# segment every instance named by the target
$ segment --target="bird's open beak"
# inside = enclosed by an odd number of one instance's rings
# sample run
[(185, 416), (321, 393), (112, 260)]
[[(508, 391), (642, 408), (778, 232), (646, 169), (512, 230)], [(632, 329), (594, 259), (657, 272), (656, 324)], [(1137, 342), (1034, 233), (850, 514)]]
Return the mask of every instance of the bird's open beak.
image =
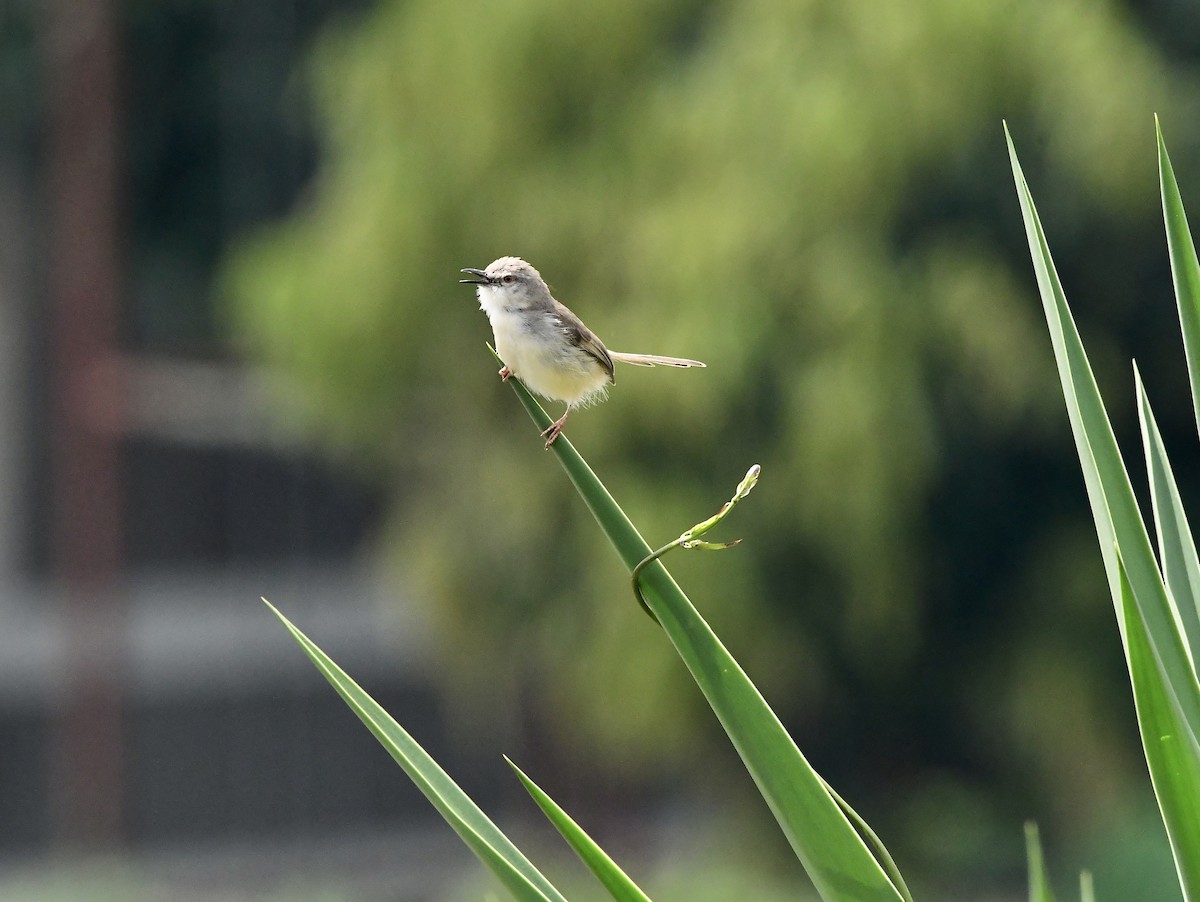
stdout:
[(478, 278), (459, 280), (461, 284), (469, 284), (486, 285), (491, 284), (491, 280), (484, 270), (472, 268), (464, 268), (459, 271), (476, 276)]

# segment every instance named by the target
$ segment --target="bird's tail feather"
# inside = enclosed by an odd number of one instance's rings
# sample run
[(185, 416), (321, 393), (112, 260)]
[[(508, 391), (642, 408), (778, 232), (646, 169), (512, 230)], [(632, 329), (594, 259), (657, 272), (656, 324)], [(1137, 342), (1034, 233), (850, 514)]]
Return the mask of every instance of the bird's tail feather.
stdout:
[(703, 368), (706, 364), (696, 360), (656, 355), (615, 352), (609, 351), (612, 360), (639, 366), (652, 367), (658, 365), (670, 366), (682, 368), (698, 367)]

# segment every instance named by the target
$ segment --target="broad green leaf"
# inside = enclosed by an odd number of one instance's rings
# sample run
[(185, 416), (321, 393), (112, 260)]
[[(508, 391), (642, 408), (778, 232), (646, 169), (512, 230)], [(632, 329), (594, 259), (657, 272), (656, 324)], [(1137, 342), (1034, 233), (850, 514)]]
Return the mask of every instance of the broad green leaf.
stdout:
[(1167, 152), (1159, 121), (1155, 117), (1161, 193), (1173, 281), (1175, 289), (1198, 428), (1200, 428), (1200, 267), (1176, 180)]
[(649, 898), (578, 825), (571, 817), (506, 756), (505, 758), (534, 800), (587, 866), (618, 902), (650, 902)]
[(1168, 590), (1168, 599), (1174, 602), (1175, 611), (1194, 665), (1200, 650), (1200, 560), (1162, 439), (1140, 376), (1135, 365), (1135, 379), (1144, 449), (1149, 473), (1152, 503), (1159, 544), (1159, 555)]
[(1072, 428), (1097, 531), (1114, 606), (1123, 632), (1120, 580), (1116, 558), (1118, 548), (1151, 643), (1192, 734), (1200, 734), (1200, 687), (1180, 632), (1131, 485), (1093, 375), (1053, 263), (1040, 222), (1006, 125), (1008, 148), (1034, 266)]
[[(898, 873), (888, 874), (856, 831), (759, 692), (658, 560), (643, 570), (642, 585), (645, 600), (702, 691), (821, 896), (828, 902), (912, 899)], [(653, 552), (566, 436), (561, 435), (552, 447), (559, 462), (629, 570)], [(508, 381), (540, 430), (552, 421), (517, 378)]]
[(1025, 824), (1025, 832), (1028, 872), (1030, 902), (1055, 902), (1055, 898), (1046, 873), (1042, 849), (1040, 843), (1039, 831), (1036, 824), (1031, 821)]
[(404, 729), (324, 653), (269, 602), (263, 599), (322, 674), (472, 850), (518, 900), (533, 902), (567, 902), (564, 898)]
[(1200, 900), (1200, 746), (1184, 721), (1175, 697), (1166, 684), (1163, 672), (1155, 655), (1123, 567), (1123, 559), (1118, 559), (1122, 608), (1130, 670), (1140, 731), (1152, 781), (1169, 838), (1185, 899)]

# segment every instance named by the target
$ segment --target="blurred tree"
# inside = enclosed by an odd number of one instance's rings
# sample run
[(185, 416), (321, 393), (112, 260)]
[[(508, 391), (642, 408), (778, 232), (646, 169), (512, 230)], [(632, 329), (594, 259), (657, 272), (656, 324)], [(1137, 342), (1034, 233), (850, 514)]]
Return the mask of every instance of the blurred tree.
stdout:
[[(1137, 761), (1135, 730), (1102, 711), (1108, 693), (1127, 705), (1118, 646), (1025, 252), (999, 122), (1012, 123), (1060, 260), (1075, 261), (1133, 237), (1101, 282), (1076, 281), (1074, 295), (1111, 320), (1096, 343), (1100, 366), (1127, 392), (1125, 355), (1105, 343), (1124, 311), (1153, 292), (1167, 329), (1172, 317), (1157, 205), (1150, 112), (1166, 110), (1173, 151), (1194, 161), (1196, 83), (1186, 70), (1173, 70), (1120, 6), (1059, 0), (928, 0), (900, 5), (831, 2), (612, 2), (581, 7), (537, 0), (498, 4), (396, 0), (326, 36), (311, 62), (325, 155), (310, 197), (294, 214), (246, 242), (229, 261), (224, 288), (238, 339), (297, 388), (304, 423), (331, 448), (394, 485), (392, 528), (382, 539), (401, 579), (441, 626), (446, 674), (477, 711), (502, 709), (506, 693), (522, 686), (539, 729), (615, 771), (676, 772), (711, 727), (685, 674), (631, 598), (624, 575), (509, 392), (496, 381), (486, 322), (456, 272), (508, 253), (527, 257), (612, 348), (700, 357), (709, 370), (622, 372), (608, 405), (573, 418), (568, 432), (652, 543), (668, 540), (721, 502), (752, 461), (764, 465), (763, 484), (729, 527), (748, 540), (730, 555), (677, 555), (668, 564), (827, 773), (870, 773), (915, 812), (929, 799), (923, 787), (1024, 772), (1024, 793), (982, 792), (983, 806), (1011, 817), (1049, 815), (1027, 803), (1035, 792), (1068, 821), (1105, 802), (1104, 787)], [(1080, 615), (1097, 636), (1095, 658), (1078, 649)], [(1062, 746), (1090, 749), (1087, 768), (1064, 756)]]

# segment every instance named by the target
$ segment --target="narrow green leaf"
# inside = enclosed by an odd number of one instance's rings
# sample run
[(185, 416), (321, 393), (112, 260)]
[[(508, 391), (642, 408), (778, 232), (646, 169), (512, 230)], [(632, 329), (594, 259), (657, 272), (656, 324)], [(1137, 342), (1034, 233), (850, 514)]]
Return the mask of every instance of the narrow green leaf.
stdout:
[(650, 902), (649, 898), (578, 825), (575, 821), (509, 759), (505, 758), (534, 800), (587, 866), (618, 902)]
[(1095, 902), (1095, 898), (1093, 877), (1090, 871), (1085, 870), (1080, 873), (1080, 888), (1081, 902)]
[(263, 599), (322, 674), (472, 850), (518, 900), (533, 902), (567, 902), (564, 898), (404, 729), (338, 666), (269, 602)]
[(824, 779), (820, 778), (825, 788), (873, 852), (891, 881), (907, 902), (912, 902), (911, 894), (897, 865), (879, 836), (856, 810)]
[(1025, 824), (1025, 833), (1027, 857), (1029, 886), (1029, 896), (1030, 902), (1056, 902), (1046, 872), (1037, 824), (1031, 821)]
[(1149, 637), (1193, 735), (1200, 733), (1200, 686), (1182, 638), (1131, 485), (1093, 375), (1053, 263), (1040, 222), (1006, 126), (1009, 153), (1041, 297), (1100, 544), (1118, 622), (1123, 625), (1119, 574), (1116, 560), (1118, 547)]
[(1200, 267), (1175, 176), (1167, 152), (1157, 115), (1155, 119), (1158, 150), (1160, 183), (1169, 254), (1183, 337), (1197, 424), (1200, 430)]
[(1200, 560), (1162, 439), (1140, 376), (1135, 365), (1135, 381), (1144, 448), (1150, 480), (1151, 496), (1159, 548), (1159, 556), (1168, 590), (1168, 600), (1172, 602), (1194, 666), (1200, 654)]
[(1132, 684), (1139, 726), (1152, 782), (1167, 831), (1185, 899), (1200, 900), (1200, 746), (1183, 718), (1175, 697), (1166, 684), (1165, 675), (1155, 655), (1123, 566), (1123, 559), (1118, 558), (1122, 608)]
[[(894, 884), (851, 824), (751, 681), (693, 606), (659, 560), (644, 568), (641, 585), (647, 603), (708, 701), (821, 896), (827, 901), (870, 902), (912, 898), (901, 880)], [(629, 570), (653, 552), (588, 465), (564, 436), (551, 445), (562, 467)], [(552, 420), (517, 378), (508, 381), (537, 426), (544, 429)]]

